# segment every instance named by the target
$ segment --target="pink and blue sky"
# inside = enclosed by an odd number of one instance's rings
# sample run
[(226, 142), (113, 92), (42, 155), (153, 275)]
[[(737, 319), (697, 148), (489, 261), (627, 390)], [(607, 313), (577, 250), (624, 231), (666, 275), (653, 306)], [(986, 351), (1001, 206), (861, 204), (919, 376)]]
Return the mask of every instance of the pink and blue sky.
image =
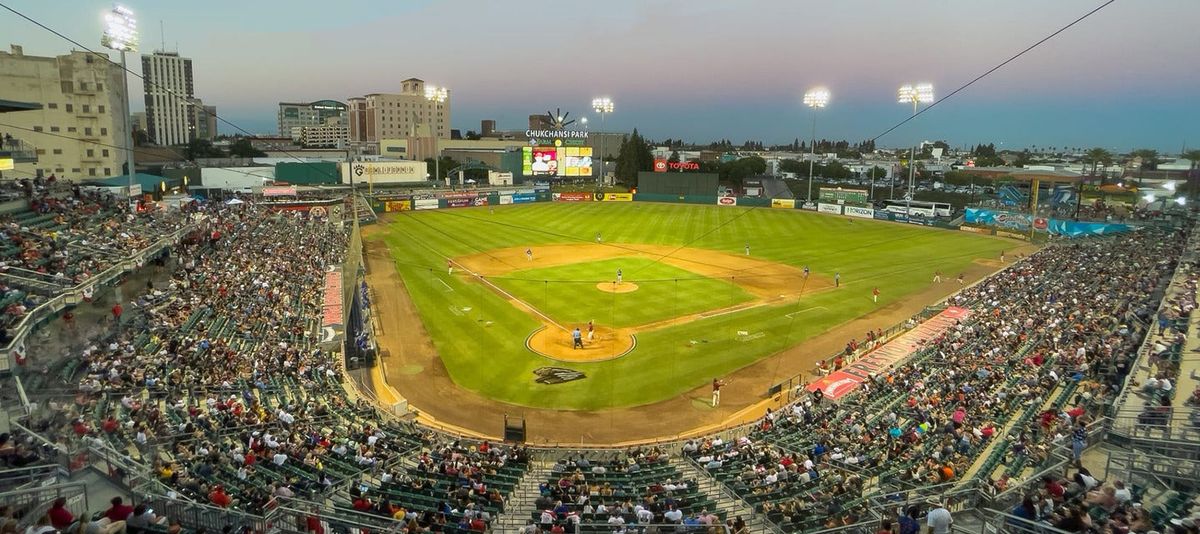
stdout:
[[(832, 91), (832, 102), (819, 116), (818, 137), (858, 140), (872, 138), (904, 118), (911, 110), (895, 102), (895, 88), (905, 82), (932, 82), (943, 95), (1103, 2), (1099, 0), (907, 0), (771, 1), (643, 0), (516, 2), (485, 0), (421, 1), (210, 0), (197, 2), (128, 0), (140, 19), (143, 52), (161, 47), (159, 20), (164, 23), (166, 47), (194, 60), (196, 94), (228, 120), (253, 132), (274, 132), (276, 103), (397, 91), (401, 80), (414, 76), (451, 89), (454, 128), (478, 129), (480, 119), (493, 118), (505, 129), (524, 128), (527, 115), (557, 108), (588, 116), (591, 98), (608, 95), (617, 103), (606, 130), (639, 130), (654, 138), (757, 140), (781, 143), (808, 136), (811, 114), (800, 102), (804, 89), (821, 84)], [(1200, 145), (1200, 0), (1120, 0), (910, 123), (880, 139), (879, 146), (905, 146), (921, 139), (945, 139), (956, 145), (991, 142), (1005, 147), (1056, 146), (1152, 147), (1169, 153)], [(11, 6), (89, 46), (98, 45), (106, 2), (77, 0), (5, 0)], [(34, 55), (64, 54), (72, 45), (5, 11), (0, 11), (0, 35)]]

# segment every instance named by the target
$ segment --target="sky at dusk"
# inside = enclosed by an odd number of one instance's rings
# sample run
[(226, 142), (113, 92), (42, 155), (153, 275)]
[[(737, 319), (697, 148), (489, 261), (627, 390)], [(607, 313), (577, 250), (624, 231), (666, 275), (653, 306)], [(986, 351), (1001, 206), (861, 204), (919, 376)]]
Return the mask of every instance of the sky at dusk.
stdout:
[[(421, 1), (206, 0), (199, 2), (128, 0), (139, 19), (143, 52), (162, 47), (158, 21), (164, 23), (166, 47), (194, 60), (195, 92), (225, 119), (252, 132), (274, 133), (277, 102), (336, 99), (376, 92), (399, 92), (399, 81), (413, 76), (451, 89), (453, 128), (478, 130), (480, 119), (497, 119), (500, 129), (524, 129), (528, 115), (557, 108), (597, 120), (589, 108), (592, 97), (611, 96), (617, 109), (606, 121), (605, 130), (639, 130), (650, 137), (705, 142), (720, 138), (781, 143), (810, 136), (812, 112), (800, 102), (805, 88), (828, 86), (833, 100), (818, 116), (817, 137), (856, 140), (873, 138), (906, 117), (912, 108), (896, 103), (895, 89), (905, 82), (931, 82), (942, 96), (1102, 3), (1098, 0), (725, 1), (689, 0), (514, 2), (487, 0)], [(1055, 146), (1153, 147), (1169, 154), (1200, 145), (1200, 30), (1200, 0), (1119, 0), (878, 141), (879, 146), (905, 146), (921, 139), (944, 139), (957, 146), (991, 141), (1002, 147)], [(0, 0), (83, 44), (97, 49), (106, 2), (77, 0)], [(21, 44), (30, 56), (66, 53), (73, 45), (0, 9), (0, 45)], [(131, 78), (136, 110), (140, 108), (140, 80)]]

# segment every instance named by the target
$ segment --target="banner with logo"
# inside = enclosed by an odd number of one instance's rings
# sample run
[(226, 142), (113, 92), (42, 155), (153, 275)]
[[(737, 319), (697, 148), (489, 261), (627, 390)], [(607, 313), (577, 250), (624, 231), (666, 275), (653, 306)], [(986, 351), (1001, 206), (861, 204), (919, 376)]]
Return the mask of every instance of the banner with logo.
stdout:
[(438, 199), (434, 198), (426, 198), (424, 199), (415, 199), (413, 202), (413, 208), (416, 210), (421, 210), (438, 209)]
[(594, 196), (593, 193), (583, 192), (564, 192), (562, 193), (554, 193), (552, 199), (556, 202), (590, 202), (594, 200)]
[(818, 211), (824, 213), (832, 214), (836, 214), (840, 215), (842, 212), (842, 206), (838, 204), (818, 203)]
[(1029, 230), (1033, 218), (1029, 214), (1025, 214), (996, 210), (977, 208), (967, 208), (965, 211), (964, 222), (972, 224), (978, 224), (1016, 230)]
[(398, 200), (394, 201), (385, 201), (385, 212), (391, 212), (408, 211), (412, 209), (411, 204), (411, 200)]
[(474, 199), (466, 198), (446, 198), (446, 206), (449, 208), (466, 207), (474, 205)]
[(262, 188), (262, 195), (267, 197), (276, 196), (297, 196), (297, 189), (293, 186), (266, 186)]
[(518, 193), (513, 195), (512, 196), (512, 201), (514, 204), (527, 203), (531, 203), (536, 202), (537, 198), (535, 193)]
[(499, 195), (499, 205), (509, 205), (513, 204), (513, 195), (509, 194), (510, 195)]
[(771, 199), (771, 208), (790, 209), (794, 209), (796, 200), (792, 199)]
[(1048, 221), (1047, 230), (1052, 234), (1070, 237), (1077, 237), (1093, 235), (1107, 235), (1132, 231), (1133, 227), (1129, 225), (1116, 223), (1084, 222), (1065, 220), (1052, 219)]
[(420, 161), (363, 161), (361, 162), (340, 163), (342, 183), (351, 183), (351, 178), (360, 183), (366, 182), (381, 183), (403, 183), (428, 182), (426, 162)]
[(1024, 240), (1028, 240), (1029, 236), (1026, 234), (1003, 230), (996, 230), (996, 236)]
[(489, 203), (488, 197), (484, 196), (480, 196), (473, 200), (473, 206), (487, 206)]
[(992, 235), (992, 230), (987, 228), (968, 226), (964, 225), (959, 227), (960, 230), (965, 232), (981, 234), (988, 235)]
[(819, 202), (842, 204), (856, 204), (863, 205), (867, 204), (868, 191), (864, 190), (860, 190), (823, 187), (819, 189)]
[(870, 208), (866, 208), (854, 206), (845, 206), (844, 209), (846, 215), (855, 217), (866, 218), (874, 218), (875, 209)]
[(595, 193), (595, 201), (620, 202), (633, 202), (633, 193)]
[(717, 205), (724, 206), (737, 206), (737, 197), (718, 197), (716, 201)]

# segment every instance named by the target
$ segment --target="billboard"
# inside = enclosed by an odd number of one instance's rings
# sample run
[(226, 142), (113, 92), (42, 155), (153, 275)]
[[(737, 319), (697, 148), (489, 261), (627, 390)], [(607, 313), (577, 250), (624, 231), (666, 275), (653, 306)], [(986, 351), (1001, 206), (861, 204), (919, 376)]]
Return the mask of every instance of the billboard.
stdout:
[(535, 193), (517, 193), (512, 195), (512, 203), (516, 204), (525, 203), (530, 203), (535, 202), (537, 197)]
[(717, 205), (726, 206), (737, 206), (737, 197), (718, 197), (716, 201)]
[(841, 211), (842, 206), (838, 204), (833, 204), (822, 202), (818, 204), (818, 211), (823, 213), (836, 214), (842, 214), (842, 209)]
[(865, 218), (874, 218), (874, 210), (870, 208), (866, 208), (854, 206), (845, 206), (844, 211), (846, 215), (851, 216)]
[(438, 209), (438, 200), (435, 198), (427, 198), (425, 199), (414, 199), (413, 204), (413, 209), (418, 210)]
[(474, 205), (475, 199), (469, 198), (446, 198), (446, 206), (450, 208), (464, 207), (468, 207)]
[(595, 201), (620, 202), (629, 202), (633, 201), (633, 193), (595, 193)]
[(700, 163), (693, 161), (684, 161), (672, 162), (665, 159), (655, 159), (653, 166), (653, 172), (662, 173), (670, 171), (675, 171), (679, 172), (686, 171), (700, 171)]
[(771, 208), (791, 209), (795, 208), (795, 199), (771, 199)]
[(342, 183), (349, 184), (352, 180), (358, 182), (372, 182), (378, 184), (428, 182), (426, 163), (422, 161), (360, 161), (339, 164), (341, 168)]
[(552, 197), (553, 201), (558, 202), (588, 202), (593, 201), (594, 197), (593, 193), (583, 192), (565, 192), (561, 193), (554, 193)]
[(559, 177), (592, 176), (592, 168), (593, 148), (584, 146), (529, 146), (522, 148), (523, 157), (522, 166), (523, 174), (527, 176), (550, 176)]
[(399, 200), (395, 201), (385, 201), (385, 212), (389, 212), (408, 211), (412, 209), (411, 204), (411, 200)]
[(819, 189), (819, 201), (828, 203), (864, 205), (868, 203), (868, 194), (866, 190), (860, 190), (836, 188), (825, 188), (823, 187)]

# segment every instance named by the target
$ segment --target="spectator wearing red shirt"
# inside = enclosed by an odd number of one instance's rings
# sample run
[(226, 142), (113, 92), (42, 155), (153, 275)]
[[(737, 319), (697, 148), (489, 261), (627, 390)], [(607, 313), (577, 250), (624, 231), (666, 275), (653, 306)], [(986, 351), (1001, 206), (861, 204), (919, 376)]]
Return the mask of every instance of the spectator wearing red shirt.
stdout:
[(229, 507), (232, 503), (232, 499), (225, 491), (222, 485), (216, 485), (208, 496), (213, 505), (223, 508)]
[(104, 516), (113, 522), (124, 521), (133, 513), (133, 506), (123, 505), (123, 499), (120, 497), (113, 497), (111, 501), (111, 507), (105, 512)]
[(64, 530), (74, 522), (74, 517), (69, 510), (66, 509), (66, 498), (60, 497), (55, 500), (52, 506), (47, 513), (53, 527), (60, 530)]
[(361, 495), (353, 501), (353, 507), (356, 511), (363, 512), (369, 512), (372, 507), (372, 503), (365, 495)]
[(102, 430), (106, 433), (113, 433), (119, 429), (119, 423), (114, 417), (110, 415), (102, 424)]

